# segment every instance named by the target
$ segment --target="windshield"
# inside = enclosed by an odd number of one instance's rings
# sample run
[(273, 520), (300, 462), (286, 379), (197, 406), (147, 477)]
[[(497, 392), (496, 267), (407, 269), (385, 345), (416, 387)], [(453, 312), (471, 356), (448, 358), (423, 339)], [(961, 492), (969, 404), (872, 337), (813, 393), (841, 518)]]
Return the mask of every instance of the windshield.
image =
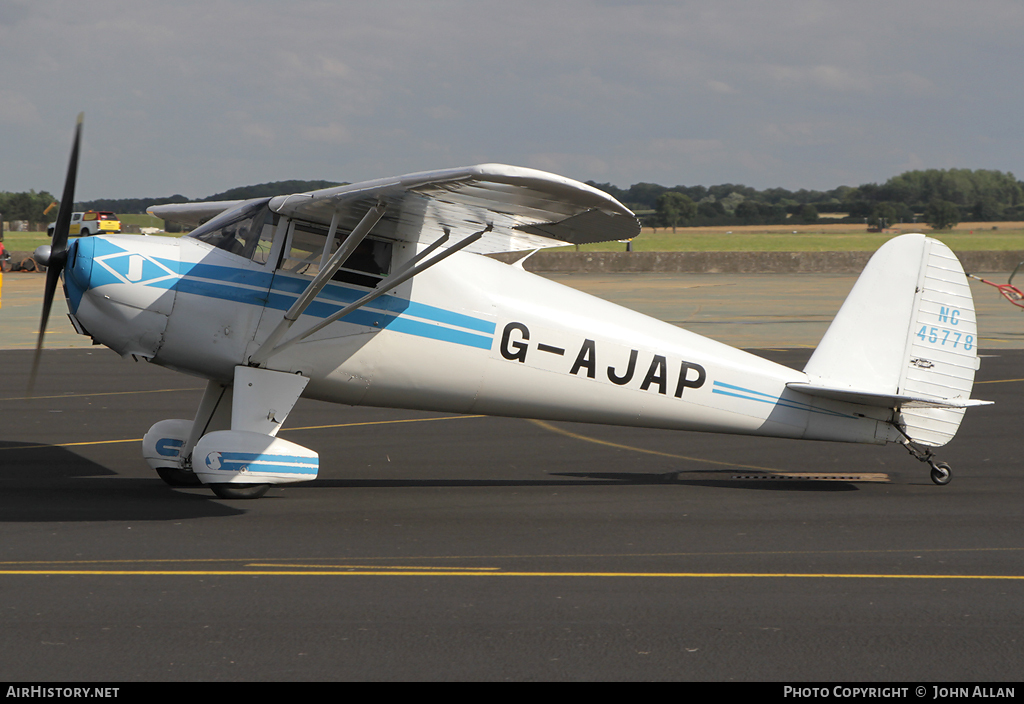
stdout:
[(278, 217), (268, 208), (269, 198), (250, 200), (233, 210), (222, 213), (190, 233), (188, 237), (198, 239), (221, 249), (255, 261), (265, 262), (271, 248), (274, 226)]

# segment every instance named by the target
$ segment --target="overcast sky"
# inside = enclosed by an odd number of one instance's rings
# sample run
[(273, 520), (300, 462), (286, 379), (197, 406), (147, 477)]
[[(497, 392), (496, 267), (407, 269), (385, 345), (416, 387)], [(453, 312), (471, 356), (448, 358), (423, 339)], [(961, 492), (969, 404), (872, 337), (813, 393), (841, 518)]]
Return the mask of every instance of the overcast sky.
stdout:
[(1024, 4), (1019, 0), (701, 0), (361, 0), (0, 0), (0, 191), (61, 190), (75, 116), (85, 111), (84, 144), (77, 199), (186, 195), (197, 199), (236, 186), (288, 179), (360, 180), (486, 162), (510, 163), (625, 187), (642, 180), (670, 185), (741, 183), (749, 186), (823, 189), (879, 181), (914, 168), (987, 168), (1024, 174), (1024, 89)]

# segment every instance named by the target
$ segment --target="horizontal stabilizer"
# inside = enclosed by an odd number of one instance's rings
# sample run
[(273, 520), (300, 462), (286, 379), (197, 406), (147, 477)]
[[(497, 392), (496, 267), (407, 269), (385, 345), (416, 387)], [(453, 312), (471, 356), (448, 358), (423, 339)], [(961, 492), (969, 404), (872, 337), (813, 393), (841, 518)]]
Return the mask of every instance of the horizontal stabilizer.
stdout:
[(840, 401), (884, 408), (964, 408), (985, 405), (989, 405), (994, 402), (974, 399), (950, 398), (938, 398), (901, 394), (889, 394), (820, 385), (802, 382), (792, 382), (787, 384), (787, 388), (809, 395)]

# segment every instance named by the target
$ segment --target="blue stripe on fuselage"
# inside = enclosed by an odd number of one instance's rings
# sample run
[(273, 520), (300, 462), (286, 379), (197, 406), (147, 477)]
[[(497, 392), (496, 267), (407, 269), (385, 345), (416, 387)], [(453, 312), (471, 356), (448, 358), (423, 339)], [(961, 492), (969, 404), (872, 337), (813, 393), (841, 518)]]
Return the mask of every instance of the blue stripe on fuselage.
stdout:
[[(139, 283), (156, 288), (170, 289), (189, 294), (286, 311), (309, 283), (308, 278), (205, 263), (187, 262), (152, 257), (179, 277)], [(484, 349), (491, 348), (496, 327), (493, 322), (385, 294), (370, 304), (347, 315), (343, 321), (357, 325), (387, 329), (402, 333)], [(369, 289), (358, 290), (330, 282), (303, 313), (314, 317), (325, 318), (365, 295)], [(108, 273), (99, 281), (94, 271), (90, 287), (122, 282)], [(110, 242), (103, 242), (105, 253), (127, 251)]]
[[(444, 309), (388, 295), (384, 295), (377, 299), (376, 307), (393, 311), (398, 311), (415, 317), (464, 328), (487, 334), (493, 335), (496, 328), (494, 323)], [(317, 297), (347, 305), (361, 298), (367, 292), (349, 288), (333, 283), (329, 283)], [(307, 287), (308, 280), (280, 274), (274, 278), (273, 290), (294, 293), (296, 297)]]
[(827, 415), (851, 418), (856, 417), (851, 415), (818, 407), (805, 403), (772, 395), (719, 381), (714, 381), (712, 393), (779, 406), (796, 410), (807, 411)]

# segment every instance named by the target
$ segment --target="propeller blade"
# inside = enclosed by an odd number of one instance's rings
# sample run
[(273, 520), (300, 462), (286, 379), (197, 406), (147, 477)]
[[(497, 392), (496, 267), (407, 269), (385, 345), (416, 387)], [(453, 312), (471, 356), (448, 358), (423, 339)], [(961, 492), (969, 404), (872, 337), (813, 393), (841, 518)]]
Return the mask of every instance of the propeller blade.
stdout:
[(41, 320), (28, 386), (28, 395), (32, 394), (37, 374), (47, 323), (60, 275), (67, 258), (67, 244), (74, 203), (74, 197), (84, 113), (80, 113), (77, 118), (74, 139), (62, 196), (53, 234), (48, 261)]

